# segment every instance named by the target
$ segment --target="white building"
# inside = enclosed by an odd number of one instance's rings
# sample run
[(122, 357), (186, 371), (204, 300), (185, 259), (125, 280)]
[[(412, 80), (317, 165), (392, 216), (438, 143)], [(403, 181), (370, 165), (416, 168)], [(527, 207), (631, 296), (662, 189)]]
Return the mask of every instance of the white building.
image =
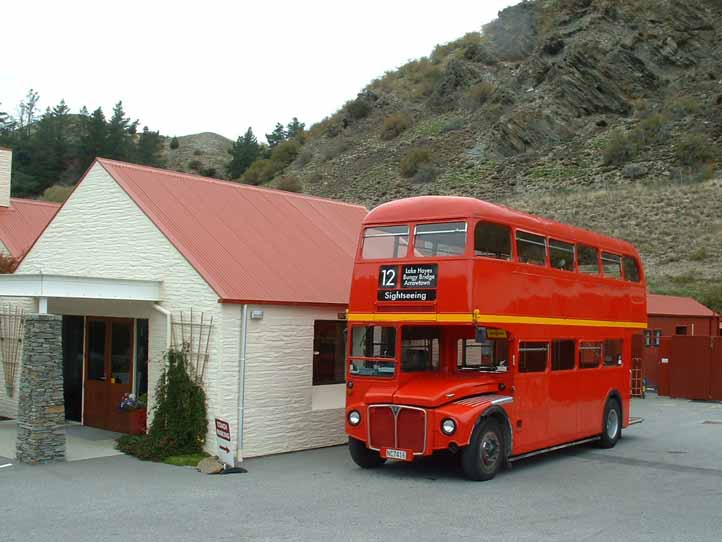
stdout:
[[(197, 367), (205, 367), (203, 378), (208, 399), (209, 425), (208, 450), (214, 449), (211, 427), (216, 416), (230, 423), (235, 451), (240, 458), (344, 443), (344, 318), (358, 233), (366, 208), (305, 196), (100, 159), (96, 160), (12, 274), (0, 276), (0, 296), (11, 296), (27, 310), (63, 315), (63, 337), (66, 416), (97, 427), (120, 429), (117, 407), (123, 392), (148, 393), (152, 409), (153, 392), (168, 345), (192, 342)], [(0, 386), (0, 415), (14, 416), (9, 387)]]

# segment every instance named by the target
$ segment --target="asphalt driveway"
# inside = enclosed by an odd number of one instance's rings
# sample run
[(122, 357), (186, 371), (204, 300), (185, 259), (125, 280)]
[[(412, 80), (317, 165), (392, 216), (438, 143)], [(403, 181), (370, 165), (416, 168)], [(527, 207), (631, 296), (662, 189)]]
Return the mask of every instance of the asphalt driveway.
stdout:
[(411, 464), (394, 463), (375, 471), (362, 471), (350, 461), (344, 446), (248, 460), (248, 474), (205, 476), (188, 469), (141, 462), (124, 455), (35, 468), (18, 464), (0, 470), (0, 541), (131, 540), (135, 541), (270, 540), (465, 540), (564, 541), (596, 540), (653, 541), (717, 541), (722, 531), (722, 422), (722, 405), (647, 397), (634, 403), (634, 415), (645, 416), (645, 424), (629, 429), (613, 451), (586, 446), (520, 462), (491, 482), (475, 483), (464, 480), (452, 458), (436, 458)]

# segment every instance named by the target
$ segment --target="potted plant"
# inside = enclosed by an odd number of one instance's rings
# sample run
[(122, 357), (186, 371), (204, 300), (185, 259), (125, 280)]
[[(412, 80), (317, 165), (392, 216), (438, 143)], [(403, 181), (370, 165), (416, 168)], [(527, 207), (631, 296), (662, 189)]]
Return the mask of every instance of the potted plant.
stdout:
[(135, 435), (140, 435), (145, 434), (146, 430), (147, 406), (147, 395), (143, 394), (138, 399), (133, 393), (125, 393), (122, 398), (119, 407), (120, 410), (127, 413), (127, 433)]

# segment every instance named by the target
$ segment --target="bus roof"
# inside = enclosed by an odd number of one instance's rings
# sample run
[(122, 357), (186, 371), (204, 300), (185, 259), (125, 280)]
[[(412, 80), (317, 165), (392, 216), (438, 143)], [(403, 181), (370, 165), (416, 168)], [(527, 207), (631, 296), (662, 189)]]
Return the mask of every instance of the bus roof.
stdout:
[(625, 241), (525, 213), (500, 205), (473, 198), (454, 196), (421, 196), (392, 201), (378, 206), (369, 212), (363, 222), (364, 225), (376, 225), (380, 224), (476, 218), (509, 225), (535, 233), (543, 234), (563, 240), (587, 244), (612, 251), (638, 255), (637, 251), (633, 245)]

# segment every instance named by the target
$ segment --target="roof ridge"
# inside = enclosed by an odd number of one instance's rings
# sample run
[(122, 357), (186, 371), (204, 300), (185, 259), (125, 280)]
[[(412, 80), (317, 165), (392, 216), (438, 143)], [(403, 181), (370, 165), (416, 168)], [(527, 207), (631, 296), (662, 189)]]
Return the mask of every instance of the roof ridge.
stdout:
[(102, 164), (115, 165), (132, 169), (146, 170), (155, 171), (163, 175), (185, 177), (193, 180), (232, 187), (241, 190), (258, 191), (266, 193), (277, 194), (302, 199), (307, 199), (315, 201), (325, 202), (337, 205), (364, 209), (368, 210), (362, 205), (349, 203), (327, 198), (305, 194), (301, 194), (268, 187), (262, 187), (240, 183), (228, 180), (215, 179), (199, 175), (151, 166), (137, 164), (104, 158), (96, 158), (97, 161)]

